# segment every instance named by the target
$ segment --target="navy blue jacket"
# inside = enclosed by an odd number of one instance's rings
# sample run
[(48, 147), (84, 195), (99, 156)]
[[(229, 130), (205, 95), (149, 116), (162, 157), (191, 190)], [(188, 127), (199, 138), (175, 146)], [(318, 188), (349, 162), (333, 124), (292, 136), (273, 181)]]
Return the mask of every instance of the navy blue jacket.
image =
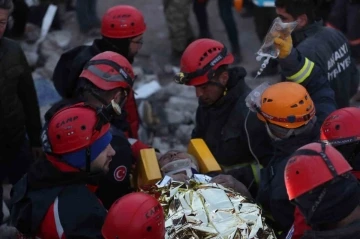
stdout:
[[(328, 80), (318, 65), (313, 64), (313, 68), (309, 68), (309, 75), (300, 83), (305, 87), (313, 101), (315, 106), (317, 119), (317, 125), (316, 130), (319, 131), (322, 124), (328, 115), (337, 109), (334, 92), (332, 89)], [(287, 78), (294, 75), (302, 69), (306, 64), (306, 59), (298, 50), (293, 48), (290, 55), (284, 59), (279, 59), (280, 67), (281, 65), (283, 75)]]
[(322, 21), (318, 21), (305, 27), (305, 28), (293, 32), (292, 36), (294, 45), (299, 52), (305, 57), (314, 62), (318, 66), (330, 83), (331, 87), (335, 93), (335, 99), (338, 107), (341, 108), (349, 106), (349, 100), (357, 91), (359, 83), (360, 77), (354, 61), (351, 57), (350, 45), (346, 37), (338, 30), (323, 26)]

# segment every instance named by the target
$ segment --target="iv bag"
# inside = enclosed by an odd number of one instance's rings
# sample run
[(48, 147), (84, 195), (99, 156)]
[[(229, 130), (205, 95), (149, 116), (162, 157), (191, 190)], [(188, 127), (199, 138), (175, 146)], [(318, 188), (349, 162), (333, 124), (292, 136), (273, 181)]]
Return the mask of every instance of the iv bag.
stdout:
[(268, 82), (264, 82), (258, 86), (249, 93), (249, 94), (245, 99), (246, 105), (251, 111), (256, 112), (257, 112), (256, 108), (259, 108), (261, 105), (261, 97), (263, 93), (266, 89), (270, 87), (270, 85)]
[(278, 37), (285, 39), (290, 36), (290, 35), (297, 25), (297, 21), (293, 22), (285, 23), (281, 22), (283, 21), (278, 17), (274, 19), (273, 23), (268, 32), (264, 40), (263, 44), (259, 50), (256, 54), (260, 57), (260, 59), (256, 58), (259, 62), (263, 57), (277, 58), (279, 54), (279, 50), (275, 47), (274, 43), (274, 39)]

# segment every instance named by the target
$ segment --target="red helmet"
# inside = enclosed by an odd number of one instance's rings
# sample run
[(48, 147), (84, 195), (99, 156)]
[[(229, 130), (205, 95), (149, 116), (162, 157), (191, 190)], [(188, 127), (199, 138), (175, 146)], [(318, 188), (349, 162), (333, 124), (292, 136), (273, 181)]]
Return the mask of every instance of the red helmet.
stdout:
[(99, 54), (95, 56), (87, 63), (82, 72), (79, 76), (85, 78), (94, 84), (94, 85), (103, 90), (111, 90), (117, 88), (123, 88), (129, 90), (131, 90), (133, 84), (134, 76), (133, 70), (131, 65), (126, 58), (119, 54), (111, 51), (107, 51)]
[(200, 39), (191, 43), (186, 49), (183, 54), (181, 58), (181, 72), (176, 80), (177, 83), (195, 86), (201, 85), (206, 83), (214, 77), (214, 73), (216, 69), (223, 65), (228, 65), (234, 62), (234, 56), (230, 53), (228, 53), (226, 47), (221, 43), (217, 41), (210, 39)]
[(353, 107), (348, 107), (346, 108), (338, 109), (329, 115), (326, 119), (322, 125), (320, 133), (320, 140), (323, 142), (328, 143), (335, 146), (352, 143), (360, 140), (360, 128), (358, 124), (360, 120), (360, 109)]
[(108, 9), (102, 19), (101, 34), (106, 37), (118, 39), (123, 38), (131, 38), (140, 35), (144, 33), (146, 29), (146, 25), (142, 13), (137, 9), (131, 6), (127, 5), (119, 5)]
[(65, 108), (56, 113), (45, 126), (42, 135), (42, 141), (45, 152), (60, 155), (71, 153), (88, 147), (104, 135), (109, 132), (110, 124), (105, 122), (99, 126), (99, 118), (95, 109), (84, 105), (84, 103), (80, 103), (75, 105)]
[(323, 143), (310, 143), (300, 148), (292, 155), (287, 164), (285, 170), (285, 183), (289, 199), (292, 200), (331, 180), (336, 177), (352, 170), (351, 166), (349, 164), (344, 158), (340, 152), (330, 145), (326, 145)]
[(164, 239), (165, 233), (165, 222), (163, 210), (159, 202), (153, 197), (144, 193), (132, 193), (124, 196), (115, 202), (111, 207), (108, 213), (102, 228), (102, 234), (105, 239), (123, 238), (142, 239)]

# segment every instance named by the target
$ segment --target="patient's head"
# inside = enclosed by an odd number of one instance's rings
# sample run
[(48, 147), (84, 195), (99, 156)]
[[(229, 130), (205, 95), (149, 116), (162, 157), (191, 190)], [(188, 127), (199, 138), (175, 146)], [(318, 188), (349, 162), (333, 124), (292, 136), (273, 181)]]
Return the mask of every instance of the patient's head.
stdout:
[(197, 162), (195, 158), (191, 155), (185, 152), (182, 152), (178, 150), (171, 150), (166, 153), (160, 157), (159, 162), (160, 167), (163, 174), (166, 175), (171, 176), (173, 175), (184, 174), (190, 177), (195, 173), (198, 173), (199, 169), (198, 163)]

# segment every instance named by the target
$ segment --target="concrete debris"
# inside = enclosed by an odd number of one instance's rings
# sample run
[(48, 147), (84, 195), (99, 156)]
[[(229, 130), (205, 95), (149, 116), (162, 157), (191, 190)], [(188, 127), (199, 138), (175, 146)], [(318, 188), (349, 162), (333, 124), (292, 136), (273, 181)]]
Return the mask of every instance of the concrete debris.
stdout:
[[(180, 69), (170, 64), (158, 64), (158, 58), (151, 54), (146, 57), (137, 57), (133, 67), (134, 73), (137, 77), (134, 86), (135, 95), (138, 105), (138, 109), (141, 119), (141, 128), (139, 131), (139, 136), (141, 140), (164, 152), (172, 148), (186, 150), (191, 133), (195, 123), (195, 115), (198, 104), (194, 88), (177, 84), (172, 81), (174, 76)], [(30, 65), (34, 69), (33, 76), (38, 96), (42, 118), (48, 109), (61, 98), (56, 91), (51, 80), (54, 69), (59, 59), (63, 53), (73, 47), (73, 41), (82, 40), (76, 46), (80, 44), (91, 43), (93, 39), (83, 37), (82, 39), (78, 38), (76, 33), (72, 27), (65, 27), (61, 30), (49, 32), (43, 40), (41, 37), (41, 30), (38, 26), (31, 24), (27, 24), (26, 29), (25, 40), (21, 44)]]
[(71, 32), (66, 30), (60, 30), (58, 31), (54, 31), (48, 34), (47, 39), (51, 42), (56, 46), (62, 49), (62, 50), (66, 50), (68, 48), (71, 41)]
[(135, 95), (135, 99), (145, 99), (149, 97), (153, 94), (157, 92), (157, 91), (161, 89), (161, 87), (157, 80), (152, 80), (151, 82), (140, 85), (137, 89), (135, 89), (136, 94)]

